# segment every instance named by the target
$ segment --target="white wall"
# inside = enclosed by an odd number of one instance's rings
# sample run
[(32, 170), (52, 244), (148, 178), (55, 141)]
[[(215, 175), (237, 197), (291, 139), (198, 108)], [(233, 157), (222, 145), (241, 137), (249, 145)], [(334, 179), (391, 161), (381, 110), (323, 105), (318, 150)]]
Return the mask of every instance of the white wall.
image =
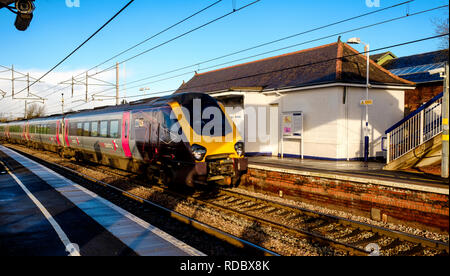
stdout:
[[(282, 97), (282, 112), (303, 112), (304, 116), (304, 156), (337, 159), (337, 147), (338, 119), (340, 112), (339, 108), (342, 102), (342, 97), (338, 87), (332, 87), (328, 88), (307, 90), (287, 93)], [(293, 140), (284, 142), (284, 154), (300, 155), (300, 141)]]
[[(369, 93), (369, 97), (374, 103), (369, 108), (370, 149), (370, 157), (383, 157), (384, 153), (382, 151), (381, 138), (385, 136), (385, 131), (396, 123), (404, 118), (404, 103), (405, 95), (404, 91), (397, 90), (377, 89), (371, 89)], [(350, 87), (348, 90), (348, 132), (349, 154), (350, 158), (360, 157), (364, 157), (364, 132), (366, 115), (365, 107), (360, 105), (360, 101), (366, 99), (366, 90), (363, 88), (356, 88)], [(345, 108), (341, 114), (341, 121), (340, 125), (345, 127)], [(346, 129), (342, 127), (340, 136), (347, 141)], [(346, 152), (341, 151), (340, 158), (345, 158)]]
[[(245, 123), (246, 151), (250, 153), (271, 153), (276, 156), (281, 150), (281, 113), (286, 112), (304, 112), (304, 156), (309, 157), (336, 159), (347, 159), (364, 158), (364, 143), (365, 109), (359, 102), (366, 98), (366, 88), (348, 87), (346, 95), (344, 86), (335, 86), (318, 89), (309, 89), (283, 93), (281, 97), (274, 94), (269, 96), (258, 92), (243, 92), (244, 98), (244, 108), (252, 107), (255, 111), (260, 107), (267, 107), (267, 114), (266, 131), (268, 135), (279, 137), (278, 141), (258, 142), (248, 142), (249, 135), (257, 138), (258, 124), (250, 123), (246, 117)], [(370, 157), (383, 156), (381, 145), (381, 139), (387, 129), (402, 119), (404, 115), (404, 90), (370, 89), (370, 98), (375, 102), (369, 109), (370, 134), (371, 140)], [(284, 145), (284, 154), (301, 156), (301, 142), (297, 140), (285, 140)], [(278, 125), (271, 129), (269, 115), (271, 106), (279, 105), (279, 112)]]

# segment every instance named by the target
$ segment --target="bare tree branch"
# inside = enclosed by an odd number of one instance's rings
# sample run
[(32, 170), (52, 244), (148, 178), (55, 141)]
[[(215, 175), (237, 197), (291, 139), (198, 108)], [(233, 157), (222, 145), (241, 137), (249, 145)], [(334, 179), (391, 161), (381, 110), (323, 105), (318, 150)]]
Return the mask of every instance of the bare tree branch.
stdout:
[[(449, 19), (447, 16), (447, 19), (433, 19), (432, 22), (435, 26), (435, 32), (437, 35), (441, 35), (449, 33)], [(440, 48), (444, 49), (448, 49), (449, 47), (449, 40), (448, 36), (441, 37)]]

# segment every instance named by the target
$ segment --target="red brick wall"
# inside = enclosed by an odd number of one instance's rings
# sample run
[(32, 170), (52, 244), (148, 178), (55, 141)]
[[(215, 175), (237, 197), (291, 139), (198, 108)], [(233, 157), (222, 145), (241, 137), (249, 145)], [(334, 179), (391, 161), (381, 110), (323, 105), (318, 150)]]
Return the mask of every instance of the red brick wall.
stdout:
[(278, 195), (281, 190), (285, 197), (303, 202), (328, 208), (346, 211), (360, 216), (371, 217), (372, 208), (380, 209), (381, 213), (388, 216), (388, 222), (397, 223), (418, 227), (424, 227), (431, 230), (437, 230), (449, 233), (449, 203), (448, 196), (425, 192), (409, 190), (378, 185), (359, 183), (307, 176), (253, 169), (250, 169), (244, 187), (250, 190), (267, 193), (273, 195)]
[(424, 84), (419, 84), (415, 90), (406, 90), (405, 95), (405, 109), (406, 115), (416, 110), (425, 103), (426, 103), (432, 99), (436, 96), (443, 92), (443, 82), (436, 82), (438, 83)]

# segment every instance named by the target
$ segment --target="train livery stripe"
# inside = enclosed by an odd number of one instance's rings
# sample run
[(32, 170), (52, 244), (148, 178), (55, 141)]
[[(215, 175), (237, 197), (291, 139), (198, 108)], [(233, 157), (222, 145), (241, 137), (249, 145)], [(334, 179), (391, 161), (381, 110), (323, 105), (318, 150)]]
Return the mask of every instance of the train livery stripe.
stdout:
[(68, 138), (69, 134), (69, 120), (66, 119), (65, 122), (65, 128), (64, 135), (67, 148), (68, 147), (70, 147), (69, 136)]
[(133, 157), (132, 156), (129, 143), (130, 129), (130, 112), (124, 112), (123, 116), (122, 125), (122, 146), (124, 151), (125, 157), (129, 158)]
[(60, 140), (59, 134), (60, 132), (60, 122), (59, 119), (56, 123), (57, 127), (56, 128), (56, 139), (58, 146), (61, 145)]

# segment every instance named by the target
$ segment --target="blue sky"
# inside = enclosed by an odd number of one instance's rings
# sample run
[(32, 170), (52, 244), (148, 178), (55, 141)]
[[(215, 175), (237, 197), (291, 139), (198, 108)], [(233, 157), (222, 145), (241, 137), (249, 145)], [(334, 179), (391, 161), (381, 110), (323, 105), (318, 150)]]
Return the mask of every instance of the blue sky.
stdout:
[[(256, 4), (209, 26), (126, 63), (126, 67), (121, 69), (121, 82), (128, 82), (193, 64), (317, 27), (374, 10), (366, 5), (366, 0), (346, 0), (342, 1), (328, 0), (313, 1), (301, 0), (262, 0)], [(0, 65), (9, 66), (14, 63), (16, 69), (24, 73), (31, 72), (37, 77), (52, 67), (82, 42), (123, 6), (129, 0), (80, 0), (80, 8), (68, 8), (65, 0), (36, 0), (36, 9), (33, 21), (29, 29), (25, 32), (16, 31), (13, 24), (15, 16), (5, 9), (0, 10), (0, 34), (1, 40)], [(44, 80), (50, 83), (55, 82), (56, 75), (65, 76), (90, 68), (210, 4), (216, 0), (170, 0), (166, 1), (136, 0), (129, 8), (79, 51)], [(448, 9), (443, 9), (395, 22), (344, 35), (343, 40), (356, 36), (369, 43), (373, 49), (435, 35), (432, 19), (448, 17)], [(408, 11), (412, 13), (448, 3), (442, 0), (417, 0), (407, 6), (399, 7), (373, 15), (311, 33), (238, 55), (154, 79), (155, 80), (199, 69), (287, 46), (365, 25), (404, 15)], [(223, 0), (220, 4), (121, 57), (117, 61), (121, 60), (166, 41), (184, 32), (207, 22), (232, 10), (232, 0)], [(401, 56), (437, 50), (440, 42), (434, 40), (398, 48), (391, 49), (396, 55)], [(187, 74), (181, 77), (161, 82), (146, 85), (142, 82), (142, 87), (150, 87), (150, 93), (177, 88), (183, 80), (189, 80), (193, 74)], [(304, 49), (335, 42), (338, 37), (334, 37), (270, 54), (271, 56)], [(405, 1), (400, 0), (380, 0), (381, 8)], [(133, 89), (129, 88), (126, 92), (128, 96), (142, 94), (138, 88)], [(44, 85), (37, 85), (32, 92), (38, 94), (49, 87)], [(48, 102), (50, 112), (61, 107), (55, 102)], [(97, 77), (110, 81), (114, 79), (113, 73)], [(236, 0), (237, 6), (242, 6), (253, 1)], [(72, 107), (78, 105), (67, 98), (67, 106)], [(0, 82), (0, 87), (7, 91), (9, 84)], [(83, 97), (80, 87), (76, 92), (77, 96)], [(8, 103), (4, 99), (0, 104), (0, 108)], [(242, 62), (268, 57), (265, 55)], [(100, 88), (92, 88), (92, 92), (99, 91)], [(115, 62), (111, 62), (104, 66), (108, 67)], [(24, 104), (15, 102), (19, 106)]]

